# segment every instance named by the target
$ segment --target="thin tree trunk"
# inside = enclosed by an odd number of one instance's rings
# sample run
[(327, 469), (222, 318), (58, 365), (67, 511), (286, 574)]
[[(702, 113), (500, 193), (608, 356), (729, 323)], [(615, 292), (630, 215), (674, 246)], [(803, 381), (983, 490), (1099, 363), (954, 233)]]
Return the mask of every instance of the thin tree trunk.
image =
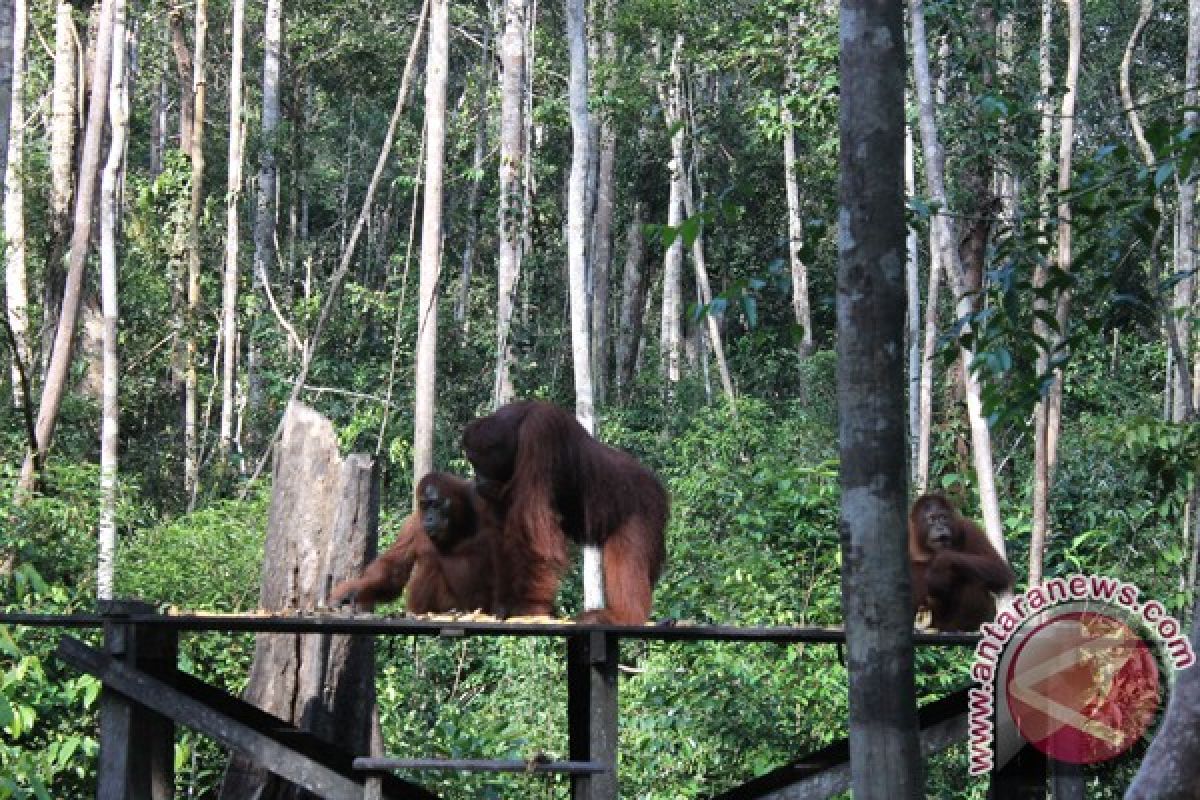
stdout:
[(97, 598), (103, 600), (112, 599), (115, 571), (119, 409), (118, 398), (118, 336), (117, 238), (118, 194), (128, 129), (128, 103), (125, 58), (126, 48), (126, 0), (115, 0), (112, 31), (113, 51), (109, 91), (110, 147), (101, 182), (100, 214), (101, 300), (104, 325), (100, 473), (100, 502), (98, 532)]
[(7, 175), (8, 142), (11, 120), (11, 104), (13, 96), (14, 50), (14, 28), (15, 0), (0, 0), (0, 175)]
[(426, 73), (425, 110), (426, 144), (425, 198), (423, 211), (416, 353), (414, 409), (414, 484), (432, 470), (436, 373), (437, 319), (437, 290), (441, 252), (447, 79), (448, 67), (448, 0), (430, 0), (430, 25)]
[(1119, 87), (1123, 105), (1132, 134), (1146, 164), (1153, 168), (1156, 158), (1152, 149), (1145, 136), (1138, 112), (1132, 88), (1132, 66), (1134, 55), (1144, 31), (1153, 16), (1155, 8), (1154, 0), (1141, 0), (1138, 18), (1128, 40), (1119, 69)]
[(851, 784), (854, 797), (863, 800), (924, 797), (914, 684), (912, 622), (906, 549), (907, 480), (903, 350), (905, 214), (902, 165), (903, 155), (905, 61), (902, 5), (864, 0), (841, 0), (839, 250), (837, 293), (837, 390), (841, 476), (842, 597), (846, 626)]
[[(931, 201), (942, 212), (948, 210), (944, 178), (944, 155), (937, 133), (924, 20), (924, 0), (910, 0), (913, 50), (913, 67), (917, 89), (920, 126), (925, 157), (925, 172)], [(1001, 555), (1006, 553), (995, 483), (990, 434), (982, 409), (981, 391), (978, 378), (969, 367), (973, 358), (973, 350), (960, 344), (974, 462), (984, 527), (990, 541)], [(945, 213), (936, 213), (932, 219), (940, 258), (956, 300), (956, 310), (960, 318), (972, 313), (972, 298), (967, 292), (952, 218)]]
[(205, 163), (203, 145), (206, 92), (206, 72), (207, 0), (197, 0), (195, 11), (195, 26), (193, 62), (193, 125), (190, 148), (191, 162), (191, 191), (188, 221), (186, 315), (184, 439), (185, 460), (184, 489), (187, 496), (189, 509), (193, 508), (199, 479), (199, 451), (197, 407), (198, 377), (196, 362), (198, 357), (201, 258), (200, 247), (200, 221), (203, 205), (203, 175)]
[(799, 91), (794, 61), (795, 56), (793, 48), (798, 45), (798, 19), (794, 16), (788, 19), (787, 74), (786, 78), (787, 92), (781, 102), (780, 112), (783, 135), (784, 162), (785, 170), (784, 178), (788, 213), (788, 251), (792, 282), (792, 304), (796, 322), (801, 328), (800, 356), (805, 359), (813, 352), (814, 346), (807, 269), (801, 255), (804, 242), (804, 232), (797, 169), (794, 123), (789, 102), (793, 94)]
[[(1194, 272), (1197, 267), (1196, 251), (1197, 241), (1195, 217), (1196, 193), (1196, 179), (1194, 170), (1188, 174), (1179, 176), (1178, 202), (1179, 214), (1179, 254), (1175, 271), (1181, 278), (1175, 286), (1172, 313), (1175, 319), (1187, 319), (1193, 312), (1196, 282)], [(1194, 129), (1200, 126), (1200, 113), (1195, 110), (1200, 102), (1200, 21), (1200, 2), (1189, 0), (1187, 50), (1185, 62), (1184, 125)], [(1186, 415), (1184, 372), (1192, 368), (1193, 350), (1193, 337), (1186, 333), (1181, 338), (1182, 354), (1176, 353), (1172, 416), (1175, 421), (1182, 421)]]
[(637, 352), (641, 334), (646, 291), (646, 284), (643, 266), (642, 202), (634, 199), (632, 217), (626, 234), (626, 252), (622, 280), (621, 302), (616, 342), (615, 363), (616, 386), (618, 397), (623, 403), (628, 400), (633, 379)]
[(31, 400), (23, 395), (18, 362), (27, 365), (31, 364), (24, 210), (24, 116), (25, 54), (28, 25), (28, 12), (25, 0), (15, 0), (13, 7), (11, 77), (11, 121), (8, 133), (4, 205), (6, 252), (5, 287), (7, 319), (18, 347), (11, 369), (12, 402), (13, 408), (22, 409)]
[[(1049, 517), (1048, 507), (1050, 486), (1049, 459), (1047, 446), (1048, 400), (1046, 395), (1035, 407), (1034, 430), (1034, 465), (1032, 495), (1031, 546), (1029, 573), (1031, 587), (1040, 583)], [(1053, 165), (1053, 142), (1054, 120), (1052, 90), (1053, 80), (1049, 57), (1053, 24), (1053, 0), (1042, 0), (1039, 46), (1039, 106), (1042, 117), (1040, 139), (1038, 202), (1047, 196)], [(1033, 330), (1035, 341), (1040, 343), (1037, 361), (1037, 373), (1040, 378), (1049, 372), (1054, 334), (1046, 319), (1049, 307), (1045, 288), (1048, 278), (1048, 269), (1040, 263), (1034, 270)], [(1045, 232), (1047, 223), (1045, 214), (1039, 223), (1039, 231)]]
[[(920, 403), (922, 391), (922, 377), (919, 262), (919, 248), (917, 230), (911, 225), (906, 228), (906, 321), (908, 361), (908, 404), (910, 451), (910, 462), (914, 484), (924, 485), (925, 480), (920, 478), (920, 438), (922, 421)], [(912, 129), (907, 123), (905, 127), (904, 170), (906, 196), (910, 199), (915, 197), (916, 189)], [(924, 493), (923, 487), (917, 493)]]
[(515, 359), (510, 339), (513, 312), (520, 275), (523, 237), (521, 228), (526, 188), (522, 178), (527, 159), (525, 131), (525, 100), (522, 95), (526, 84), (526, 0), (505, 0), (505, 28), (500, 50), (501, 62), (501, 105), (499, 182), (496, 368), (493, 389), (493, 408), (498, 408), (512, 400), (514, 393), (511, 372)]
[(222, 397), (220, 427), (220, 450), (223, 462), (227, 458), (233, 446), (235, 381), (237, 360), (237, 314), (239, 235), (239, 208), (242, 184), (243, 152), (242, 76), (245, 0), (232, 0), (232, 33), (229, 98), (230, 110), (230, 123), (227, 166), (226, 231), (222, 313), (223, 345), (222, 366)]
[[(712, 308), (713, 299), (707, 269), (704, 248), (703, 227), (692, 242), (692, 251), (695, 280), (700, 301), (705, 307), (704, 319), (707, 331), (707, 340), (713, 352), (726, 401), (736, 416), (736, 396), (723, 345), (720, 327), (720, 314), (714, 312)], [(683, 193), (685, 212), (690, 219), (698, 213), (693, 201), (690, 173), (686, 173), (683, 185)]]
[(55, 59), (52, 94), (52, 119), (50, 137), (50, 169), (49, 214), (50, 238), (45, 265), (43, 285), (42, 366), (48, 363), (50, 348), (57, 326), (65, 275), (62, 264), (71, 234), (71, 214), (74, 179), (73, 173), (77, 126), (76, 122), (79, 68), (76, 57), (78, 36), (69, 0), (60, 0), (56, 10)]
[(185, 33), (182, 6), (172, 6), (168, 16), (172, 50), (174, 54), (180, 92), (179, 145), (180, 151), (190, 158), (194, 127), (194, 68)]
[(480, 220), (480, 202), (483, 184), (489, 117), (489, 93), (493, 71), (492, 38), (492, 15), (493, 3), (489, 0), (484, 25), (482, 47), (482, 58), (477, 78), (475, 137), (472, 161), (473, 173), (467, 201), (467, 227), (463, 248), (459, 292), (454, 311), (454, 321), (459, 324), (460, 341), (465, 343), (470, 321), (469, 306), (471, 280), (474, 269)]
[[(592, 226), (592, 377), (596, 405), (603, 406), (607, 401), (612, 348), (609, 322), (611, 301), (610, 286), (612, 267), (612, 232), (615, 202), (615, 173), (617, 146), (616, 127), (610, 114), (603, 114), (599, 126), (592, 126), (598, 146), (595, 207)], [(615, 0), (605, 0), (605, 27), (602, 37), (601, 53), (606, 65), (616, 65), (617, 49), (615, 27)], [(610, 92), (614, 86), (612, 77), (601, 91)]]
[[(588, 433), (596, 433), (596, 424), (592, 376), (591, 324), (589, 301), (591, 291), (587, 258), (587, 178), (591, 141), (588, 108), (588, 64), (587, 45), (588, 31), (585, 0), (565, 0), (566, 24), (570, 65), (569, 86), (569, 106), (572, 134), (572, 155), (568, 186), (567, 219), (567, 243), (570, 295), (570, 317), (576, 417)], [(604, 580), (599, 547), (590, 543), (584, 546), (583, 580), (584, 608), (590, 610), (604, 608)]]
[[(263, 95), (261, 149), (255, 212), (253, 275), (255, 293), (269, 290), (268, 269), (274, 264), (276, 257), (275, 247), (277, 214), (276, 197), (278, 186), (276, 142), (280, 121), (280, 67), (283, 38), (282, 30), (283, 0), (267, 0), (265, 11), (263, 43)], [(247, 413), (252, 415), (261, 406), (263, 390), (260, 372), (262, 359), (257, 336), (257, 320), (254, 320), (248, 333), (246, 374), (247, 392)]]
[(164, 78), (159, 78), (156, 88), (151, 92), (150, 125), (150, 161), (149, 168), (151, 179), (156, 178), (162, 173), (164, 156), (166, 148), (166, 118), (167, 96), (166, 82)]
[(59, 325), (57, 329), (38, 412), (37, 431), (37, 453), (27, 455), (23, 467), (17, 496), (20, 501), (27, 497), (44, 462), (52, 441), (65, 388), (82, 290), (82, 283), (91, 231), (93, 205), (105, 116), (107, 112), (108, 79), (112, 53), (113, 0), (103, 0), (99, 16), (88, 118), (81, 155), (77, 196), (67, 274)]
[(937, 248), (931, 245), (925, 317), (920, 383), (920, 394), (918, 407), (919, 427), (914, 493), (922, 494), (928, 491), (929, 486), (933, 401), (934, 370), (938, 335), (937, 311), (942, 268)]
[(667, 248), (664, 260), (664, 267), (660, 346), (664, 377), (667, 385), (668, 400), (673, 397), (676, 386), (681, 378), (680, 363), (682, 355), (682, 293), (683, 237), (677, 234), (684, 219), (683, 188), (684, 174), (682, 118), (680, 112), (680, 93), (683, 34), (676, 36), (671, 58), (671, 72), (668, 85), (660, 89), (665, 119), (670, 137), (671, 156), (668, 168), (670, 172), (670, 186), (668, 202), (668, 226), (677, 233)]

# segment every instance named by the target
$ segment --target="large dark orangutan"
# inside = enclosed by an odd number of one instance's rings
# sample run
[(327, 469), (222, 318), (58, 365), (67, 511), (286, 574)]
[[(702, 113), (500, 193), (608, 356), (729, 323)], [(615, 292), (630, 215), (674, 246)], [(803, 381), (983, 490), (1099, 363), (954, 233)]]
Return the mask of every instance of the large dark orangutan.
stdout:
[(406, 519), (394, 544), (368, 566), (360, 577), (341, 582), (331, 591), (330, 604), (336, 606), (350, 601), (370, 611), (376, 603), (396, 599), (407, 587), (406, 608), (411, 613), (434, 613), (455, 610), (469, 611), (479, 609), (491, 613), (494, 592), (493, 539), (495, 531), (488, 508), (479, 498), (470, 482), (449, 474), (434, 472), (423, 477), (417, 488), (418, 508)]
[(945, 631), (974, 631), (995, 617), (996, 609), (993, 594), (1011, 590), (1015, 581), (1015, 575), (1009, 564), (994, 549), (984, 533), (975, 523), (963, 517), (943, 495), (925, 493), (914, 502), (909, 517), (909, 550), (913, 603), (916, 610), (927, 609), (931, 612), (933, 628)]
[(654, 473), (627, 454), (594, 440), (571, 413), (543, 401), (514, 402), (466, 426), (462, 447), (476, 471), (477, 490), (504, 524), (496, 542), (496, 613), (501, 616), (551, 615), (558, 585), (568, 563), (567, 539), (580, 544), (601, 546), (603, 557), (605, 609), (583, 613), (579, 620), (615, 624), (642, 624), (649, 618), (653, 589), (666, 561), (664, 535), (669, 509), (668, 494)]

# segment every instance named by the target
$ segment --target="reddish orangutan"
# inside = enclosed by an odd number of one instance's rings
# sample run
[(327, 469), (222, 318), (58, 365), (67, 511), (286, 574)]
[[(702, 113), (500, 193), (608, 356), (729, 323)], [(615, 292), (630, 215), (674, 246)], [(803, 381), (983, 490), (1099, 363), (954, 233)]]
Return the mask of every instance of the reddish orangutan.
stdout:
[(602, 548), (605, 609), (583, 613), (579, 620), (615, 624), (642, 624), (649, 618), (653, 589), (666, 561), (664, 533), (669, 511), (668, 495), (655, 474), (631, 456), (595, 440), (569, 412), (543, 401), (515, 402), (469, 424), (463, 433), (463, 449), (476, 471), (477, 491), (487, 501), (496, 519), (503, 519), (502, 532), (496, 539), (496, 613), (500, 616), (549, 615), (568, 557), (567, 540)]
[(1016, 577), (1009, 564), (995, 550), (983, 532), (975, 523), (963, 517), (943, 495), (926, 493), (916, 500), (910, 512), (908, 545), (912, 580), (912, 595), (915, 610), (927, 609), (931, 612), (933, 628), (945, 631), (974, 631), (995, 617), (996, 609), (993, 594), (1012, 590)]
[(341, 582), (332, 590), (330, 603), (333, 607), (350, 601), (370, 611), (377, 603), (396, 599), (407, 587), (406, 608), (411, 613), (436, 613), (454, 610), (469, 611), (479, 609), (490, 612), (493, 599), (493, 525), (489, 523), (488, 510), (476, 494), (470, 482), (446, 473), (429, 473), (418, 483), (418, 507), (405, 521), (395, 543), (368, 566), (360, 577)]

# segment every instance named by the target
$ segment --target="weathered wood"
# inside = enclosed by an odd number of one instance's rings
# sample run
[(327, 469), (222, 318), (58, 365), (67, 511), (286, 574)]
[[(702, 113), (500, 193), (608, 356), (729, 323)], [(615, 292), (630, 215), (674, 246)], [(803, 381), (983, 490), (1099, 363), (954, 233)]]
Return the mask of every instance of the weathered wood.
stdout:
[[(327, 576), (342, 577), (361, 570), (375, 553), (378, 521), (378, 475), (369, 456), (339, 457), (337, 436), (330, 421), (300, 403), (290, 405), (276, 452), (259, 607), (270, 611), (313, 610), (324, 597)], [(370, 637), (325, 634), (300, 638), (292, 634), (261, 634), (256, 641), (255, 656), (244, 698), (259, 708), (361, 755), (369, 751), (375, 694), (373, 642)], [(289, 798), (307, 796), (285, 791), (265, 768), (236, 755), (230, 760), (220, 796), (229, 800), (254, 796)]]
[[(105, 687), (100, 696), (100, 752), (97, 796), (103, 800), (170, 800), (174, 794), (174, 729), (171, 720)], [(177, 654), (177, 633), (164, 629), (151, 630), (122, 621), (122, 615), (153, 612), (153, 607), (143, 602), (105, 602), (102, 610), (112, 617), (104, 624), (105, 649), (111, 657), (151, 675), (164, 675), (174, 671)]]
[[(328, 800), (360, 800), (363, 793), (362, 785), (258, 731), (221, 713), (142, 671), (127, 666), (113, 657), (69, 637), (62, 637), (57, 652), (59, 658), (101, 679), (109, 691), (126, 699), (135, 698), (138, 703), (158, 713), (172, 717), (238, 751), (250, 755), (254, 762), (269, 764), (276, 773)], [(101, 784), (98, 795), (101, 800), (123, 800), (140, 797), (134, 792), (125, 794), (113, 793), (121, 789), (110, 784)], [(111, 729), (121, 733), (126, 727), (118, 723)]]
[(458, 759), (412, 758), (408, 759), (384, 757), (354, 759), (354, 769), (366, 772), (374, 772), (405, 769), (491, 772), (544, 773), (582, 775), (600, 774), (611, 770), (608, 765), (587, 761), (566, 761), (502, 759)]
[(617, 698), (617, 663), (619, 644), (616, 636), (595, 631), (569, 638), (567, 643), (568, 721), (569, 756), (571, 761), (600, 764), (605, 770), (597, 773), (572, 774), (572, 800), (614, 800), (618, 795), (617, 766), (618, 711)]
[(1042, 800), (1046, 797), (1047, 777), (1047, 760), (1045, 754), (1030, 744), (1026, 744), (1013, 758), (993, 772), (987, 797), (997, 800)]

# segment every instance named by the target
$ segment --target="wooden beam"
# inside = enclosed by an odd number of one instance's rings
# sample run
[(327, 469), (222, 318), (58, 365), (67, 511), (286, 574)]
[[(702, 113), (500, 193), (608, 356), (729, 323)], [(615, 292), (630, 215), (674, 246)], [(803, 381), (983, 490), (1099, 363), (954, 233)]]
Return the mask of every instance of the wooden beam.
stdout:
[[(277, 739), (290, 736), (305, 737), (304, 733), (258, 710), (243, 712), (246, 717), (254, 718), (254, 712), (278, 723), (279, 730), (271, 735), (212, 707), (167, 683), (123, 664), (111, 656), (64, 635), (60, 640), (56, 654), (60, 659), (101, 679), (107, 688), (211, 737), (223, 745), (248, 755), (282, 777), (328, 800), (361, 800), (365, 791), (361, 782)], [(406, 797), (436, 800), (436, 795), (412, 784), (406, 784)], [(101, 795), (101, 800), (117, 800), (120, 796)], [(178, 673), (183, 684), (189, 679)], [(337, 749), (327, 744), (329, 750)]]
[(618, 709), (617, 700), (617, 666), (619, 645), (617, 636), (596, 631), (569, 637), (567, 644), (568, 720), (569, 759), (576, 762), (601, 764), (604, 768), (601, 772), (572, 775), (572, 800), (615, 800), (618, 795), (617, 764)]
[(609, 770), (608, 765), (584, 761), (568, 761), (499, 759), (452, 759), (418, 758), (407, 759), (384, 757), (359, 757), (353, 761), (354, 769), (366, 772), (388, 771), (405, 769), (420, 770), (443, 770), (495, 772), (571, 774), (599, 774)]

